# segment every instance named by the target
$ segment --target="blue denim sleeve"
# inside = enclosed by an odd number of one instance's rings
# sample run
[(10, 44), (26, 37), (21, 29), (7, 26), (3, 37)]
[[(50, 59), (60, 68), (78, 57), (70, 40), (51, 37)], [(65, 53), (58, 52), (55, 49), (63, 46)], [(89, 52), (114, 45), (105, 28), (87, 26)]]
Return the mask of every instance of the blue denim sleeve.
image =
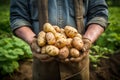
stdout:
[(106, 29), (106, 28), (108, 25), (108, 7), (105, 1), (106, 0), (89, 0), (89, 3), (87, 17), (88, 15), (87, 20), (87, 26), (94, 23), (97, 24), (98, 24), (105, 29)]
[(28, 6), (28, 2), (27, 1), (29, 0), (11, 0), (10, 5), (10, 24), (12, 31), (13, 31), (18, 28), (22, 26), (26, 26), (30, 27), (31, 25), (30, 20), (30, 16)]

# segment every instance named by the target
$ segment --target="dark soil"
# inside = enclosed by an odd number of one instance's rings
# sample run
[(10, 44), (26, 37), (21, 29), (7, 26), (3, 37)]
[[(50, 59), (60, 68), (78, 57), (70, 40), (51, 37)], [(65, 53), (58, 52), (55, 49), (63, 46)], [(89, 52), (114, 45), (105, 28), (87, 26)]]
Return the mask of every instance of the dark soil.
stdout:
[[(120, 80), (120, 51), (117, 52), (113, 55), (112, 56), (111, 54), (109, 59), (101, 59), (99, 63), (98, 64), (97, 68), (93, 67), (91, 62), (90, 69), (90, 80)], [(0, 79), (1, 80), (32, 80), (32, 73), (31, 75), (32, 71), (32, 61), (28, 60), (24, 61), (20, 61), (20, 66), (19, 70), (15, 71), (11, 76), (6, 76), (2, 78), (4, 79)]]
[(95, 70), (94, 68), (91, 64), (90, 67), (90, 73), (91, 71), (90, 76), (90, 80), (120, 80), (120, 51), (116, 52), (113, 56), (112, 54), (109, 59), (101, 59), (101, 60), (98, 64), (98, 66)]

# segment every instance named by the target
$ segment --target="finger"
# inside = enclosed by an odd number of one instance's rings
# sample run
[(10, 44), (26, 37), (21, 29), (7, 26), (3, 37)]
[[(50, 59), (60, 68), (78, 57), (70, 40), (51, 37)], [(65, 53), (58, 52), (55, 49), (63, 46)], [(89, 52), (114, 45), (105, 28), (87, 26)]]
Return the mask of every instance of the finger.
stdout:
[(40, 48), (36, 48), (36, 52), (38, 53), (42, 50)]
[(83, 59), (88, 55), (88, 51), (85, 52), (80, 56), (76, 58), (71, 57), (73, 58), (70, 58), (71, 63), (72, 62), (79, 62)]
[(44, 59), (42, 60), (49, 58), (50, 56), (45, 54), (33, 53), (33, 57), (40, 59)]
[(71, 60), (67, 58), (66, 57), (65, 62), (69, 62)]
[(67, 63), (71, 61), (67, 58), (65, 59), (60, 59), (59, 61), (63, 63)]
[(31, 47), (32, 51), (34, 51), (38, 53), (40, 52), (40, 48), (34, 40), (33, 43), (32, 42)]
[(37, 46), (34, 46), (33, 50), (37, 52), (38, 54), (41, 50), (40, 47), (36, 45)]
[(82, 57), (74, 58), (70, 58), (70, 61), (73, 62), (77, 62), (81, 61), (83, 57), (81, 56)]
[(83, 52), (87, 50), (86, 49), (84, 46), (82, 50)]
[(82, 50), (84, 52), (88, 51), (87, 50), (87, 46), (84, 46)]
[(46, 54), (43, 54), (33, 53), (33, 57), (37, 58), (38, 59), (42, 62), (49, 62), (55, 59), (53, 58), (55, 57), (52, 57)]
[(50, 62), (54, 60), (55, 58), (54, 57), (50, 57), (50, 58), (42, 60), (42, 59), (39, 61), (44, 62)]

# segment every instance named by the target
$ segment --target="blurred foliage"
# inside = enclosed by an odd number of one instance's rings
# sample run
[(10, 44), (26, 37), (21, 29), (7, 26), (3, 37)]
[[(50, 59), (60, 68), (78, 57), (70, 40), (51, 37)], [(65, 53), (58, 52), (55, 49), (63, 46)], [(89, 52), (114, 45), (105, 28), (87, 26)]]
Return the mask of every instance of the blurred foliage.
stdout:
[(99, 38), (96, 42), (95, 45), (92, 46), (90, 53), (90, 58), (92, 63), (96, 66), (96, 65), (100, 60), (102, 58), (109, 58), (108, 55), (111, 55), (116, 51), (120, 50), (120, 24), (119, 20), (120, 22), (120, 16), (119, 18), (120, 14), (119, 15), (120, 11), (120, 7), (109, 7), (109, 23), (110, 23), (107, 29), (106, 30)]
[(4, 5), (8, 6), (10, 2), (10, 0), (0, 0), (0, 5)]
[(0, 35), (0, 73), (2, 74), (11, 73), (16, 69), (18, 69), (19, 65), (18, 60), (26, 59), (27, 58), (31, 58), (32, 57), (31, 53), (32, 54), (28, 45), (19, 39), (12, 35), (6, 36), (7, 37), (3, 36), (8, 34), (2, 34), (4, 35)]
[(99, 39), (96, 43), (98, 45), (102, 47), (106, 47), (115, 51), (119, 49), (120, 49), (120, 21), (119, 23), (120, 19), (120, 16), (119, 18), (120, 14), (119, 15), (120, 11), (120, 8), (118, 7), (113, 7), (109, 8), (109, 21), (110, 23), (107, 29), (106, 30)]
[(106, 0), (108, 5), (111, 6), (120, 6), (120, 0)]
[[(23, 41), (21, 39), (18, 39), (17, 37), (13, 36), (12, 32), (11, 32), (11, 29), (10, 29), (10, 22), (9, 22), (9, 3), (7, 2), (4, 3), (4, 1), (7, 1), (7, 0), (5, 0), (1, 3), (1, 1), (0, 1), (0, 4), (2, 4), (0, 8), (0, 18), (1, 20), (0, 20), (0, 74), (6, 74), (9, 73), (9, 74), (15, 71), (14, 70), (18, 69), (19, 66), (19, 63), (18, 62), (19, 60), (23, 60), (23, 59), (31, 58), (32, 57), (32, 54), (28, 45)], [(3, 2), (4, 4), (2, 4)]]
[(0, 36), (2, 33), (2, 31), (6, 32), (10, 32), (10, 28), (9, 25), (10, 27), (9, 18), (9, 4), (8, 6), (4, 5), (1, 5), (0, 10)]

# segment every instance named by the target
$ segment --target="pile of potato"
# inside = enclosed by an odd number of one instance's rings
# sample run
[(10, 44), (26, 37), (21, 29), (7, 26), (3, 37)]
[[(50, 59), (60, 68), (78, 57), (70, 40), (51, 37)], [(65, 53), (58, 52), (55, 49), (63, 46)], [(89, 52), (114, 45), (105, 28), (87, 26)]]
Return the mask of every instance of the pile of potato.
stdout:
[(40, 32), (39, 32), (37, 40), (37, 42), (41, 49), (41, 54), (49, 54), (50, 56), (54, 56), (59, 58), (61, 59), (70, 58), (68, 57), (73, 57), (75, 58), (80, 56), (80, 51), (82, 48), (84, 44), (83, 43), (81, 34), (79, 34), (77, 30), (74, 28), (70, 26), (65, 26), (65, 28), (64, 29), (57, 26), (53, 26), (49, 23), (45, 23), (43, 26), (43, 30)]

